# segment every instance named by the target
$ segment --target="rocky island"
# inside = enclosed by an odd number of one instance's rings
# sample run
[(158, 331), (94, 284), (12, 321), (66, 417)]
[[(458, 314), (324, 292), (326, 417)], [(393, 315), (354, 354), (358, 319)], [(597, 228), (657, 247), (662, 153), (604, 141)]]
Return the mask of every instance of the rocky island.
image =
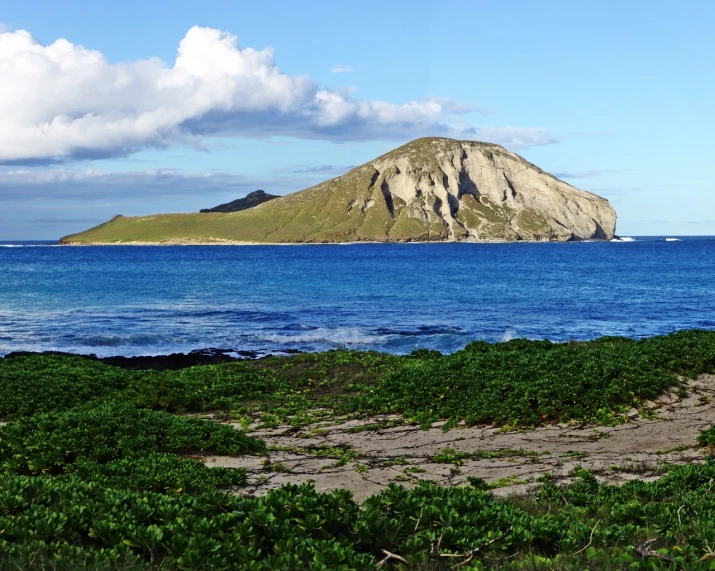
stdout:
[(312, 187), (233, 212), (210, 212), (129, 217), (120, 216), (89, 230), (61, 238), (61, 244), (194, 243), (308, 243), (451, 241), (555, 241), (610, 240), (615, 234), (616, 214), (608, 200), (573, 187), (499, 145), (442, 138), (424, 138), (415, 140), (342, 175)]

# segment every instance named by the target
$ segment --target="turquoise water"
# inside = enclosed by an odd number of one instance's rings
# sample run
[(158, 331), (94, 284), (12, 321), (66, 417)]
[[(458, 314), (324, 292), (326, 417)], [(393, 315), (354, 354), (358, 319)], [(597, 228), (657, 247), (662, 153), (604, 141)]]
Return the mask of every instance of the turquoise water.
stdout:
[(58, 247), (40, 243), (0, 243), (0, 354), (18, 350), (57, 350), (105, 355), (135, 355), (169, 353), (209, 347), (266, 352), (291, 349), (311, 351), (345, 347), (405, 353), (421, 347), (453, 352), (474, 339), (497, 340), (520, 337), (557, 340), (588, 339), (604, 335), (647, 336), (687, 328), (715, 328), (715, 237), (685, 237), (674, 243), (660, 238), (644, 238), (625, 243), (503, 244), (426, 244), (204, 247)]

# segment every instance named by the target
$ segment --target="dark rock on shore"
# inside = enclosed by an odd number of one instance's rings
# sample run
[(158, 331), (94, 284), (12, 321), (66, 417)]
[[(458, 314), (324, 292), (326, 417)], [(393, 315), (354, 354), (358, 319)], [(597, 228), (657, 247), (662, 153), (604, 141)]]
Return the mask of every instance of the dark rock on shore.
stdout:
[[(213, 365), (242, 360), (264, 358), (272, 356), (253, 351), (227, 349), (207, 348), (192, 351), (188, 353), (175, 353), (167, 355), (140, 356), (128, 357), (122, 356), (98, 357), (94, 354), (84, 355), (53, 351), (37, 352), (12, 352), (5, 355), (5, 359), (31, 355), (54, 355), (77, 356), (102, 362), (106, 364), (129, 370), (175, 370), (204, 365)], [(300, 350), (288, 349), (279, 352), (286, 354), (298, 354)]]
[(215, 207), (208, 209), (201, 209), (200, 213), (211, 213), (215, 212), (226, 213), (234, 212), (248, 209), (273, 199), (278, 198), (278, 196), (269, 194), (264, 191), (259, 189), (246, 195), (244, 198), (238, 199), (228, 203), (221, 204)]
[(258, 354), (251, 351), (229, 351), (240, 356), (238, 357), (229, 355), (227, 350), (208, 348), (210, 349), (195, 350), (188, 353), (175, 353), (168, 355), (144, 356), (127, 357), (119, 356), (100, 358), (99, 360), (107, 364), (130, 370), (175, 370), (203, 365), (214, 365), (244, 359), (256, 359)]

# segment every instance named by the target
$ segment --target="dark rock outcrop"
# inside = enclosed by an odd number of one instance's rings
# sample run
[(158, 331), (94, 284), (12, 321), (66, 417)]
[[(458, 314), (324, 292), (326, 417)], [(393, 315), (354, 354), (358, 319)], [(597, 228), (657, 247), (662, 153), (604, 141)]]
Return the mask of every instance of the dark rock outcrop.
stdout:
[(200, 213), (211, 213), (216, 212), (227, 213), (239, 211), (254, 207), (265, 202), (278, 198), (278, 196), (269, 194), (264, 191), (259, 189), (246, 195), (244, 198), (238, 199), (228, 203), (221, 204), (215, 207), (208, 209), (201, 209)]

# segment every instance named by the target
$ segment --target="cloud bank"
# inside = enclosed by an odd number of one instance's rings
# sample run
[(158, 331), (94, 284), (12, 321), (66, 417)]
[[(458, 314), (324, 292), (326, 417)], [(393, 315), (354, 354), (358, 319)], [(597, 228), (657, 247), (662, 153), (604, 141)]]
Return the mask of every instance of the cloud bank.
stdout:
[(426, 135), (485, 139), (515, 148), (555, 142), (544, 130), (512, 127), (469, 127), (461, 116), (471, 110), (449, 99), (433, 98), (401, 104), (355, 99), (349, 90), (336, 91), (322, 88), (306, 75), (290, 76), (276, 66), (273, 49), (240, 48), (237, 36), (215, 29), (192, 27), (181, 41), (173, 67), (158, 58), (111, 64), (100, 52), (60, 39), (45, 47), (24, 30), (0, 34), (0, 164), (47, 164), (72, 160), (123, 156), (144, 148), (184, 144), (201, 148), (203, 137), (261, 137), (283, 136), (339, 142), (373, 140), (403, 140)]
[(119, 199), (123, 202), (134, 199), (177, 197), (194, 197), (198, 200), (205, 196), (211, 197), (220, 194), (228, 194), (238, 198), (248, 192), (261, 188), (269, 192), (279, 194), (300, 190), (315, 183), (312, 172), (279, 174), (274, 176), (254, 177), (225, 172), (183, 173), (170, 169), (151, 169), (140, 171), (116, 172), (93, 169), (75, 170), (57, 168), (37, 170), (17, 170), (0, 175), (0, 203), (7, 202), (47, 201), (60, 194), (64, 200), (102, 201)]

